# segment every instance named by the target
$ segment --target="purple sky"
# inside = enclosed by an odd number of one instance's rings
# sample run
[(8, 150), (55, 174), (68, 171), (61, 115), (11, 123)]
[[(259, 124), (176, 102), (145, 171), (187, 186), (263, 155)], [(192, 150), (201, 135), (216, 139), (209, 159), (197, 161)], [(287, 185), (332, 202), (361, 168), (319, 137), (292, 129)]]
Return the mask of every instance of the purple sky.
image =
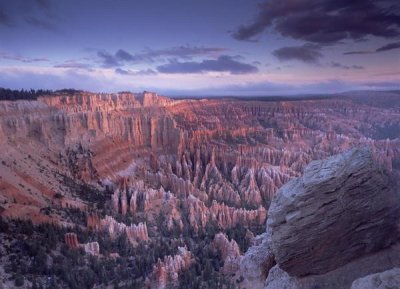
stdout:
[(373, 89), (400, 89), (400, 6), (398, 0), (278, 0), (257, 1), (253, 0), (134, 0), (70, 0), (66, 1), (46, 0), (0, 0), (0, 87), (15, 88), (38, 88), (49, 89), (72, 88), (94, 91), (151, 90), (168, 95), (266, 95), (338, 92), (348, 90)]

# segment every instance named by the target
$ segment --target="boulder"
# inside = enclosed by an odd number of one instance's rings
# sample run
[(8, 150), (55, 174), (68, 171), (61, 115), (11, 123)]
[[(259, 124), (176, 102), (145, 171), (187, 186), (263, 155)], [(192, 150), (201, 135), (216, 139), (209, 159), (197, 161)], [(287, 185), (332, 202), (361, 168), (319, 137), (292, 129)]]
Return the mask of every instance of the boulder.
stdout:
[(280, 265), (274, 265), (276, 266), (272, 267), (269, 273), (267, 280), (265, 281), (265, 285), (264, 289), (301, 289), (295, 277), (292, 277), (288, 275), (288, 273), (283, 270), (278, 266)]
[(352, 260), (387, 247), (398, 240), (399, 234), (397, 223), (399, 219), (399, 199), (391, 187), (388, 175), (374, 160), (372, 153), (367, 148), (357, 148), (321, 161), (314, 161), (307, 166), (302, 177), (290, 181), (278, 191), (270, 206), (267, 225), (271, 229), (272, 237), (272, 250), (279, 267), (292, 276), (303, 276), (313, 274), (322, 274), (344, 265)]
[(400, 289), (400, 268), (393, 268), (393, 269), (378, 273), (369, 275), (358, 279), (353, 282), (351, 289)]
[[(265, 284), (265, 289), (282, 288), (285, 286), (279, 287), (279, 284), (286, 284), (286, 288), (310, 289), (350, 289), (354, 281), (365, 276), (387, 270), (391, 270), (394, 267), (400, 267), (400, 244), (398, 243), (387, 248), (371, 254), (362, 257), (352, 261), (336, 269), (320, 275), (310, 275), (303, 277), (293, 277), (281, 269), (278, 265), (273, 267), (269, 272), (267, 280)], [(252, 287), (241, 287), (244, 288), (254, 288)], [(390, 288), (399, 288), (397, 287), (387, 287)], [(365, 289), (369, 289), (367, 286)]]

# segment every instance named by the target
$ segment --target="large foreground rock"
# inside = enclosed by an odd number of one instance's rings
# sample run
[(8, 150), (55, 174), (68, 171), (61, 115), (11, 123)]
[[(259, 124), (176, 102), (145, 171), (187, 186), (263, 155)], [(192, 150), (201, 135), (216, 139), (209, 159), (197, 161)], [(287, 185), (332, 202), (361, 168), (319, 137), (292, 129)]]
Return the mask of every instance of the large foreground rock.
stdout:
[[(362, 257), (352, 261), (336, 269), (320, 275), (310, 275), (303, 277), (293, 277), (279, 267), (279, 265), (274, 266), (269, 272), (264, 289), (346, 289), (350, 289), (354, 280), (373, 274), (387, 270), (391, 270), (395, 267), (400, 267), (400, 242), (389, 247), (374, 253)], [(359, 287), (365, 289), (371, 289), (376, 287)], [(386, 287), (392, 289), (400, 289), (400, 287)], [(245, 287), (249, 289), (253, 287)]]
[(378, 273), (369, 275), (365, 277), (355, 280), (352, 285), (351, 289), (400, 289), (400, 268), (393, 268), (393, 269)]
[(303, 276), (311, 274), (322, 274), (344, 265), (352, 260), (387, 247), (398, 239), (399, 201), (395, 193), (390, 187), (388, 175), (374, 162), (373, 157), (367, 148), (351, 150), (347, 152), (322, 161), (314, 161), (306, 168), (302, 177), (292, 180), (279, 190), (270, 207), (267, 223), (272, 233), (272, 249), (279, 267), (292, 276)]

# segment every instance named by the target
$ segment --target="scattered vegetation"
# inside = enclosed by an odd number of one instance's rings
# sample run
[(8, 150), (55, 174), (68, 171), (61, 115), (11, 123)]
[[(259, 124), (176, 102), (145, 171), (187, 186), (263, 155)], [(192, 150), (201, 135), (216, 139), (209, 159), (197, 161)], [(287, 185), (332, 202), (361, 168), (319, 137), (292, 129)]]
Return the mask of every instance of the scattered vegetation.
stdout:
[[(221, 274), (220, 269), (223, 264), (218, 253), (211, 245), (215, 235), (219, 230), (215, 225), (211, 224), (202, 232), (196, 235), (188, 229), (175, 236), (161, 236), (152, 238), (150, 242), (141, 242), (136, 248), (130, 245), (125, 234), (113, 240), (106, 234), (89, 231), (80, 227), (69, 229), (50, 224), (34, 225), (29, 221), (15, 220), (5, 220), (0, 218), (0, 249), (4, 251), (9, 258), (4, 264), (5, 271), (12, 276), (16, 287), (21, 286), (28, 281), (32, 288), (69, 288), (76, 289), (97, 287), (102, 288), (110, 284), (114, 288), (144, 288), (145, 276), (149, 275), (158, 259), (162, 259), (168, 255), (176, 255), (178, 246), (186, 246), (195, 257), (196, 261), (190, 268), (180, 274), (179, 283), (174, 288), (223, 288), (228, 289), (233, 287), (230, 278)], [(96, 257), (85, 255), (83, 251), (70, 249), (64, 244), (64, 234), (71, 231), (76, 232), (81, 243), (95, 241), (99, 242), (102, 256)], [(243, 236), (245, 231), (234, 228), (227, 233), (231, 236)], [(249, 244), (242, 244), (243, 249)]]

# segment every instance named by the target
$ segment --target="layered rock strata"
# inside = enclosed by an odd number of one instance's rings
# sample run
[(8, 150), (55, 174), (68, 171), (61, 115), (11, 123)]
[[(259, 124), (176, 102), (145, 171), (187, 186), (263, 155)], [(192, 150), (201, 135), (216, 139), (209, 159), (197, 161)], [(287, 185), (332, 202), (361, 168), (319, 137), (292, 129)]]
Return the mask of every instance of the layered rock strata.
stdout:
[(320, 161), (314, 161), (306, 168), (302, 177), (291, 181), (281, 188), (270, 206), (267, 224), (272, 234), (272, 248), (276, 261), (281, 268), (293, 276), (300, 276), (325, 273), (343, 265), (356, 258), (377, 251), (390, 245), (398, 239), (397, 224), (399, 217), (399, 202), (394, 190), (390, 186), (388, 175), (374, 162), (373, 157), (367, 148), (351, 150), (345, 153)]

